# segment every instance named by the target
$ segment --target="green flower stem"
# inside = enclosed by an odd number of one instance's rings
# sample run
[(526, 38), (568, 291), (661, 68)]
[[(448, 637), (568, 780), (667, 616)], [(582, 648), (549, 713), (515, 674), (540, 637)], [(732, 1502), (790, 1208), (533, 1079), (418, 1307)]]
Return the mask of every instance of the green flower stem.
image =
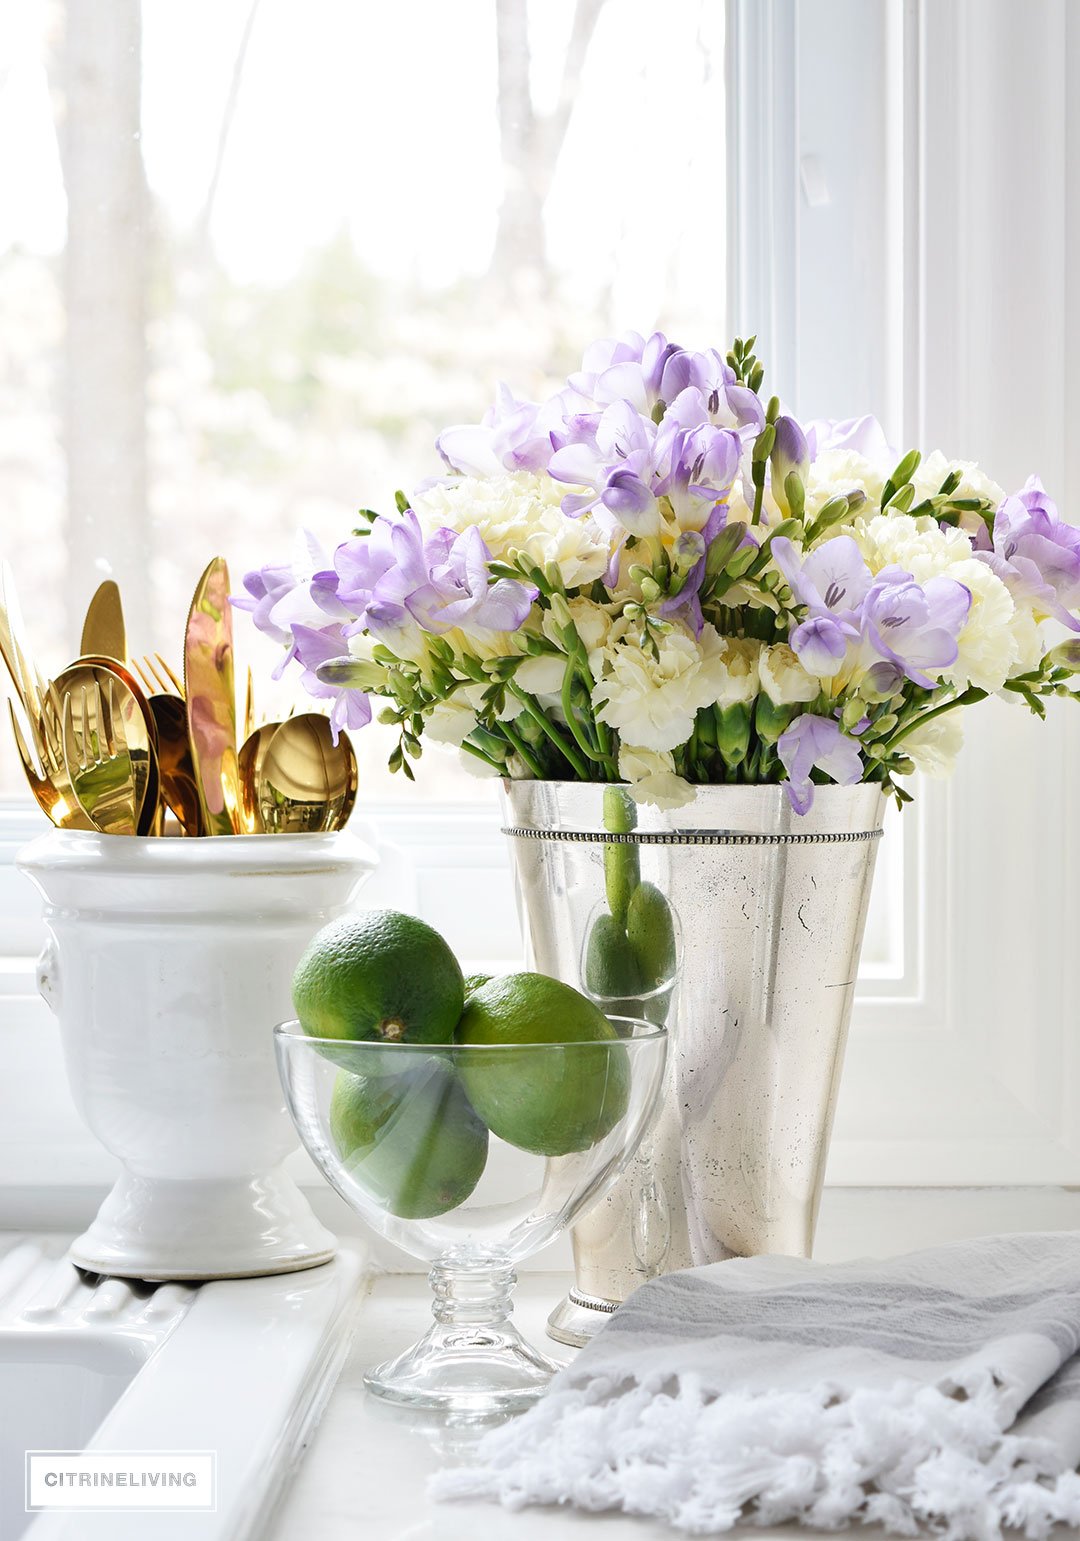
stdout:
[(595, 723), (599, 748), (602, 756), (614, 765), (613, 749), (610, 732), (606, 724), (597, 718)]
[(591, 779), (589, 766), (573, 746), (563, 737), (540, 709), (531, 696), (510, 680), (508, 686), (513, 695), (520, 700), (526, 711), (538, 725), (547, 737), (572, 767), (579, 778), (583, 780)]
[(477, 746), (471, 743), (467, 739), (462, 742), (460, 748), (478, 759), (497, 772), (500, 776), (506, 773), (505, 766), (496, 761)]
[(509, 722), (501, 721), (498, 726), (508, 742), (536, 778), (542, 780), (547, 779), (545, 772), (540, 762), (535, 756), (532, 750), (524, 741)]
[(571, 733), (582, 751), (590, 760), (601, 766), (616, 780), (617, 774), (611, 759), (593, 747), (577, 719), (573, 703), (573, 686), (574, 678), (579, 666), (576, 656), (571, 655), (570, 662), (564, 674), (562, 690), (562, 702), (564, 715)]
[(935, 718), (956, 707), (970, 705), (986, 699), (988, 692), (977, 687), (971, 687), (960, 695), (916, 717), (900, 728), (889, 738), (887, 747), (891, 752), (898, 743), (916, 729), (923, 726)]

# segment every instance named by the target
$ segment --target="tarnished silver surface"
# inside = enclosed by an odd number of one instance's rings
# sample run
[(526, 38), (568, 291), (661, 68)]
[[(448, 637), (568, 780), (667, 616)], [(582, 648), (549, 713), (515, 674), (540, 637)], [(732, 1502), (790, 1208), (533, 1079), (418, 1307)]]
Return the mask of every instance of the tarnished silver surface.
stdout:
[(674, 915), (675, 965), (672, 979), (621, 1012), (663, 1017), (672, 1036), (665, 1095), (653, 1132), (619, 1184), (573, 1231), (577, 1290), (554, 1314), (552, 1327), (563, 1341), (582, 1342), (606, 1317), (584, 1301), (618, 1302), (647, 1277), (687, 1266), (760, 1253), (810, 1255), (885, 802), (877, 786), (818, 787), (810, 813), (796, 816), (779, 786), (701, 787), (690, 806), (669, 812), (642, 805), (634, 832), (611, 839), (605, 824), (602, 785), (517, 780), (504, 785), (504, 808), (530, 965), (606, 1001), (586, 978), (585, 958), (596, 919), (610, 909), (604, 875), (605, 846), (636, 845), (642, 881), (659, 888)]

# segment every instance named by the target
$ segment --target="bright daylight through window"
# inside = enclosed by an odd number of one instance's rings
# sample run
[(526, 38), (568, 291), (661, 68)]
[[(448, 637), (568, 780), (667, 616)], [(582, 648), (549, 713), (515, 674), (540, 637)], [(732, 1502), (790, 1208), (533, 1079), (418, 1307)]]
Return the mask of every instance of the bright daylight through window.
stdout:
[[(703, 345), (726, 339), (724, 6), (708, 0), (673, 0), (660, 13), (645, 0), (590, 0), (463, 6), (356, 7), (325, 0), (300, 8), (280, 0), (200, 0), (181, 9), (116, 0), (94, 6), (33, 0), (0, 14), (0, 136), (19, 151), (0, 158), (0, 479), (5, 555), (28, 597), (32, 637), (46, 662), (61, 661), (94, 586), (109, 575), (120, 581), (132, 633), (174, 659), (184, 606), (207, 551), (226, 549), (235, 579), (307, 529), (331, 549), (362, 507), (381, 509), (440, 469), (432, 441), (444, 423), (478, 421), (499, 378), (540, 397), (578, 364), (583, 338), (654, 325)], [(900, 849), (887, 840), (863, 958), (867, 974), (896, 978), (902, 949)], [(466, 774), (452, 751), (430, 750), (416, 768), (422, 797), (494, 810), (494, 789)], [(393, 735), (377, 724), (355, 737), (367, 799), (402, 801), (410, 789), (385, 769)], [(275, 714), (296, 688), (268, 683), (274, 653), (246, 626), (240, 644), (262, 669), (260, 708)], [(0, 795), (26, 797), (15, 755), (0, 755)], [(670, 111), (667, 82), (680, 78), (678, 139), (654, 130)], [(643, 188), (666, 209), (642, 241), (638, 216)], [(450, 74), (440, 63), (451, 46), (461, 64)]]

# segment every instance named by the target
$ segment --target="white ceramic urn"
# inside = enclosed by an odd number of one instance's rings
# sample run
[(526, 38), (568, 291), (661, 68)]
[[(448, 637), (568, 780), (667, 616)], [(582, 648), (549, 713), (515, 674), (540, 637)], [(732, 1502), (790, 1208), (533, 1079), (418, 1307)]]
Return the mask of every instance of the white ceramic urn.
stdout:
[(292, 1014), (290, 984), (294, 967), (314, 932), (344, 910), (377, 861), (371, 849), (349, 832), (189, 839), (137, 838), (55, 830), (22, 849), (17, 862), (43, 895), (48, 938), (39, 966), (39, 987), (59, 1021), (69, 1085), (81, 1117), (124, 1168), (89, 1229), (72, 1245), (72, 1261), (95, 1272), (153, 1280), (240, 1277), (308, 1268), (331, 1258), (335, 1244), (281, 1164), (298, 1145), (275, 1068), (272, 1027)]

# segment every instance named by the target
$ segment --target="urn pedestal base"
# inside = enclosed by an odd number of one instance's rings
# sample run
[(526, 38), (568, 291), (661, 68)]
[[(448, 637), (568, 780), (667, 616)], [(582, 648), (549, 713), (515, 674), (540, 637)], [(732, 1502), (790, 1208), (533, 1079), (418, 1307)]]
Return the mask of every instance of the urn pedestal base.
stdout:
[(336, 1238), (319, 1223), (292, 1178), (280, 1169), (242, 1181), (179, 1181), (143, 1178), (125, 1171), (102, 1204), (92, 1225), (72, 1245), (69, 1256), (76, 1265), (95, 1273), (151, 1281), (199, 1281), (278, 1274), (315, 1267), (333, 1258)]
[(59, 1022), (68, 1083), (84, 1123), (121, 1164), (122, 1172), (90, 1228), (73, 1244), (73, 1262), (96, 1273), (158, 1281), (255, 1276), (310, 1268), (333, 1256), (334, 1239), (317, 1220), (283, 1164), (298, 1143), (274, 1060), (273, 1028), (292, 1013), (291, 974), (314, 932), (345, 909), (376, 861), (374, 852), (349, 833), (146, 839), (56, 829), (19, 852), (18, 864), (43, 896), (47, 941), (38, 966), (39, 988)]

